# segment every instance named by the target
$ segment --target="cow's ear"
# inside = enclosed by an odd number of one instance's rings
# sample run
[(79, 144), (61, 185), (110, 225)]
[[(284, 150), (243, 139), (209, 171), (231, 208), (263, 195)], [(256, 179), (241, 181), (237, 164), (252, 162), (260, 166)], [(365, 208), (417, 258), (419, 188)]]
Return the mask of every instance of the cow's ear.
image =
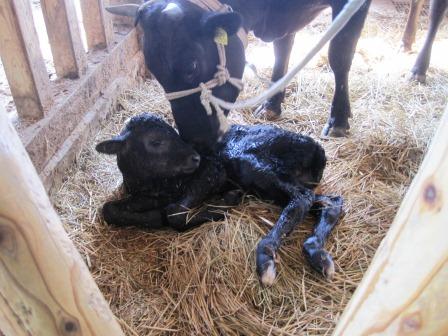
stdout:
[(214, 37), (218, 28), (224, 29), (229, 36), (234, 35), (238, 31), (242, 24), (242, 18), (240, 14), (235, 12), (223, 13), (218, 13), (214, 13), (208, 14), (203, 18), (203, 31), (207, 36)]
[(124, 148), (125, 144), (125, 138), (122, 136), (118, 136), (108, 140), (106, 140), (99, 143), (95, 147), (98, 152), (111, 155), (117, 154)]

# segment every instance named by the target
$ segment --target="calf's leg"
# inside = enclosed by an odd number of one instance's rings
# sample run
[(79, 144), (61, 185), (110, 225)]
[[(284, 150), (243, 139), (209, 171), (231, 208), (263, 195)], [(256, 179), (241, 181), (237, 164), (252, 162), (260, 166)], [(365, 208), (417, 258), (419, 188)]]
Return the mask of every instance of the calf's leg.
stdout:
[(143, 197), (130, 196), (130, 197), (124, 199), (111, 201), (104, 204), (102, 211), (103, 217), (106, 222), (111, 225), (122, 226), (134, 226), (155, 229), (163, 227), (166, 224), (165, 215), (163, 211), (159, 209), (154, 209), (161, 204), (156, 200), (150, 199)]
[(195, 179), (190, 182), (182, 199), (169, 205), (165, 209), (169, 226), (180, 231), (186, 230), (199, 225), (205, 222), (215, 220), (219, 220), (224, 217), (223, 212), (213, 207), (207, 207), (191, 217), (188, 216), (189, 210), (202, 204), (209, 197), (220, 193), (223, 189), (225, 185), (227, 176), (224, 168), (221, 164), (218, 158), (204, 158), (200, 171), (195, 175)]
[(312, 210), (316, 212), (318, 216), (318, 221), (314, 228), (312, 235), (307, 238), (303, 246), (303, 252), (307, 260), (314, 270), (322, 274), (327, 280), (331, 280), (334, 274), (334, 264), (331, 256), (324, 248), (325, 243), (330, 233), (337, 223), (342, 213), (343, 199), (339, 196), (330, 196), (316, 195)]
[[(287, 71), (291, 52), (294, 41), (295, 34), (291, 34), (279, 39), (274, 41), (275, 62), (272, 75), (272, 83), (278, 80), (285, 75)], [(272, 97), (264, 103), (255, 111), (255, 115), (260, 117), (264, 117), (269, 120), (273, 120), (279, 117), (281, 113), (281, 103), (283, 102), (285, 94), (285, 89)]]
[[(204, 206), (195, 213), (190, 215), (190, 209), (194, 206), (187, 207), (185, 202), (183, 202), (172, 204), (166, 207), (167, 219), (169, 226), (179, 231), (184, 231), (201, 225), (206, 222), (222, 220), (225, 216), (223, 207), (235, 206), (235, 205), (239, 204), (243, 194), (240, 190), (230, 190), (222, 194), (220, 198), (213, 201), (212, 204)], [(197, 201), (193, 203), (197, 206)]]
[[(334, 95), (331, 107), (330, 117), (322, 132), (322, 136), (327, 136), (340, 137), (348, 135), (349, 125), (348, 119), (352, 116), (350, 107), (348, 83), (348, 77), (356, 47), (359, 38), (362, 30), (371, 0), (367, 0), (364, 4), (354, 15), (348, 22), (344, 28), (336, 35), (330, 43), (329, 52), (329, 62), (335, 78), (335, 88)], [(333, 18), (335, 18), (343, 8), (347, 1), (343, 0), (334, 0), (331, 5)]]
[(309, 211), (312, 205), (314, 198), (314, 194), (312, 190), (303, 188), (295, 190), (287, 205), (283, 210), (278, 220), (272, 229), (258, 244), (256, 252), (256, 271), (263, 286), (271, 286), (275, 280), (276, 274), (276, 268), (275, 264), (276, 258), (276, 254), (281, 245), (282, 239), (291, 233), (291, 232), (298, 224), (302, 222), (305, 216)]
[(442, 20), (446, 9), (448, 4), (448, 0), (431, 0), (430, 7), (430, 18), (429, 29), (423, 46), (411, 71), (411, 78), (419, 82), (424, 83), (426, 80), (426, 73), (429, 66), (431, 54), (432, 47), (437, 31)]

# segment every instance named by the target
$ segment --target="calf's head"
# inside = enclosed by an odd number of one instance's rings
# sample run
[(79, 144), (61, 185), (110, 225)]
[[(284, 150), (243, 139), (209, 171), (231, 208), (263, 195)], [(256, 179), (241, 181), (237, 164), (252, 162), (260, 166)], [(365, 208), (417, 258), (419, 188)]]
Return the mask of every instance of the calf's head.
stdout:
[[(167, 93), (180, 91), (198, 87), (200, 83), (204, 83), (212, 79), (216, 72), (219, 61), (217, 47), (214, 41), (217, 31), (225, 31), (229, 39), (226, 48), (227, 68), (231, 77), (241, 78), (245, 63), (244, 46), (236, 34), (241, 25), (241, 16), (234, 12), (219, 13), (206, 11), (186, 0), (153, 0), (140, 5), (123, 5), (106, 8), (114, 14), (133, 16), (136, 23), (143, 29), (143, 48), (146, 65)], [(208, 115), (200, 100), (200, 94), (196, 93), (189, 96), (177, 99), (171, 101), (172, 112), (181, 137), (188, 142), (211, 148), (222, 134), (222, 123), (216, 110), (212, 107), (212, 114)], [(212, 89), (213, 95), (228, 101), (235, 101), (239, 93), (237, 89), (231, 84), (227, 83)]]
[(198, 168), (200, 161), (200, 157), (193, 148), (182, 140), (173, 128), (156, 115), (145, 113), (134, 117), (129, 120), (120, 134), (110, 139), (97, 144), (96, 149), (98, 152), (112, 155), (117, 155), (117, 162), (126, 184), (132, 181), (139, 183), (152, 179), (165, 178), (169, 178), (192, 173)]

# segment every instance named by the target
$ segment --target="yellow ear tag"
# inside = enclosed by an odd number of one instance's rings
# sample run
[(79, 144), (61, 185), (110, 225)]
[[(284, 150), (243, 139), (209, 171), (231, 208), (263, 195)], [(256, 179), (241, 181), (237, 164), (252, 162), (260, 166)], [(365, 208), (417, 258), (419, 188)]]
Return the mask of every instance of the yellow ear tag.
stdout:
[(217, 28), (215, 34), (214, 41), (225, 46), (227, 46), (228, 42), (228, 37), (227, 33), (224, 29), (220, 28)]

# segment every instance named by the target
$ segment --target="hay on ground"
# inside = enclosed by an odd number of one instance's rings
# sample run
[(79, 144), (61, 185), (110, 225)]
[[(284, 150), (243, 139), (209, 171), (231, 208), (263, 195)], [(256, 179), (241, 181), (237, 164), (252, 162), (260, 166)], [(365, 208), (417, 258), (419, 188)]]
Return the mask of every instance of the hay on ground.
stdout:
[[(98, 209), (120, 184), (120, 176), (113, 158), (94, 153), (95, 143), (117, 133), (127, 118), (143, 111), (157, 112), (172, 122), (168, 106), (158, 85), (152, 81), (122, 96), (119, 111), (110, 118), (94, 140), (82, 151), (61, 188), (51, 196), (68, 231), (89, 267), (96, 281), (128, 335), (269, 335), (329, 335), (369, 264), (381, 240), (387, 232), (407, 187), (418, 168), (445, 104), (448, 91), (448, 70), (437, 57), (439, 47), (447, 42), (448, 30), (443, 26), (435, 45), (427, 86), (408, 82), (404, 77), (416, 56), (396, 53), (404, 16), (385, 17), (373, 11), (370, 15), (355, 58), (350, 78), (352, 107), (353, 113), (351, 138), (322, 141), (329, 159), (322, 183), (323, 193), (344, 195), (346, 214), (330, 237), (327, 248), (334, 257), (337, 272), (334, 281), (330, 283), (311, 270), (301, 254), (301, 244), (312, 229), (311, 217), (288, 238), (279, 252), (281, 261), (277, 280), (272, 288), (261, 288), (254, 272), (254, 251), (257, 243), (279, 216), (280, 209), (248, 195), (241, 205), (229, 211), (224, 221), (206, 224), (189, 232), (179, 233), (168, 230), (147, 232), (135, 228), (121, 229), (107, 227), (99, 218)], [(327, 117), (332, 95), (333, 79), (324, 52), (288, 87), (283, 117), (275, 123), (289, 130), (305, 133), (317, 138)], [(328, 14), (298, 35), (296, 46), (299, 54), (304, 52), (329, 18)], [(231, 113), (231, 121), (239, 123), (264, 123), (248, 110)], [(262, 90), (260, 80), (248, 76), (243, 98)], [(258, 59), (266, 45), (253, 41), (249, 51), (249, 59)], [(258, 64), (260, 73), (268, 77), (270, 70), (263, 64)]]

